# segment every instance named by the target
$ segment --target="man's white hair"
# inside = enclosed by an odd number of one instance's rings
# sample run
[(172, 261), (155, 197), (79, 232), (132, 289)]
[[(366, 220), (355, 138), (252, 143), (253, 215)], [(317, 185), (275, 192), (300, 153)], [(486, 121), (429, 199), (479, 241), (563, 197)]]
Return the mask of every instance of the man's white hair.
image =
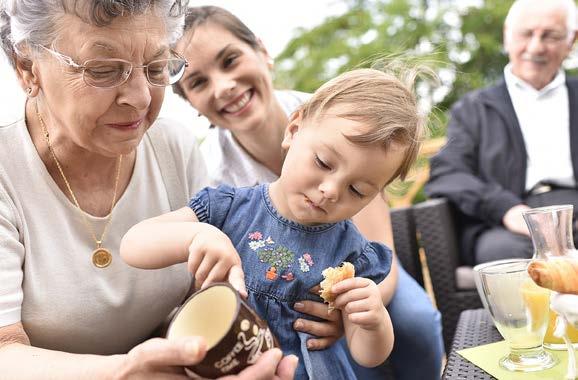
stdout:
[(515, 22), (521, 12), (521, 10), (532, 7), (537, 3), (546, 3), (552, 7), (557, 6), (566, 8), (566, 25), (568, 32), (568, 38), (573, 38), (575, 32), (577, 28), (578, 16), (577, 6), (574, 0), (516, 0), (510, 8), (506, 17), (504, 25), (507, 31), (510, 30), (507, 34), (512, 33), (510, 28)]

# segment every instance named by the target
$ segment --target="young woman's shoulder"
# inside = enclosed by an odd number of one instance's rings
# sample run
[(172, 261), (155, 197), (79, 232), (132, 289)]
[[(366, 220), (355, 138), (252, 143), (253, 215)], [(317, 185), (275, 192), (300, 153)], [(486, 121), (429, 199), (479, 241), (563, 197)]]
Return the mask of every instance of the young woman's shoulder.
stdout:
[(303, 103), (311, 97), (311, 94), (303, 92), (291, 90), (275, 90), (275, 96), (277, 100), (287, 115), (291, 114), (293, 112)]

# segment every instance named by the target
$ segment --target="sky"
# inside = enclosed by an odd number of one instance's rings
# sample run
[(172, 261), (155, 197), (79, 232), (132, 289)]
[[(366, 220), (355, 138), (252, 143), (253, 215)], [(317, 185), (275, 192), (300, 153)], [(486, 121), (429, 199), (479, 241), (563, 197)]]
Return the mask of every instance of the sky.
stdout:
[[(250, 0), (208, 0), (202, 1), (190, 0), (190, 5), (215, 5), (220, 6), (230, 11), (238, 17), (262, 40), (272, 57), (277, 56), (294, 35), (296, 29), (300, 27), (311, 28), (321, 23), (326, 17), (343, 13), (346, 9), (342, 0), (302, 0), (280, 1)], [(24, 99), (24, 94), (17, 82), (15, 76), (4, 55), (0, 53), (0, 125), (14, 121), (21, 116)], [(208, 125), (205, 120), (197, 117), (194, 111), (168, 88), (161, 115), (178, 119), (185, 124), (192, 123), (200, 126)]]

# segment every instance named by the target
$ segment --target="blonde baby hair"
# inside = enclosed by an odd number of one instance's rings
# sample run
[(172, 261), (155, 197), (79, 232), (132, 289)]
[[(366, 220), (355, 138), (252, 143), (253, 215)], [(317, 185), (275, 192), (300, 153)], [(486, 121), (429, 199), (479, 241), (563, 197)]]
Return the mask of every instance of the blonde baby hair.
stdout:
[(417, 157), (425, 128), (425, 120), (420, 114), (417, 100), (413, 89), (420, 69), (408, 69), (396, 74), (383, 70), (368, 68), (362, 68), (345, 72), (324, 84), (314, 93), (312, 97), (299, 108), (303, 120), (313, 120), (330, 114), (336, 116), (361, 122), (369, 127), (364, 133), (345, 136), (348, 140), (361, 146), (379, 144), (386, 150), (392, 146), (404, 148), (404, 158), (396, 173), (389, 179), (388, 183), (399, 177), (403, 180)]

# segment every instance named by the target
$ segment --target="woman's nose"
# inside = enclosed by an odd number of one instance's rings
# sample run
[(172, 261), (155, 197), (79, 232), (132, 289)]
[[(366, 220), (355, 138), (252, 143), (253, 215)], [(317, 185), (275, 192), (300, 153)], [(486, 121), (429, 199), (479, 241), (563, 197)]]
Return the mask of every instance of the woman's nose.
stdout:
[(228, 75), (223, 75), (218, 77), (215, 81), (215, 97), (219, 99), (225, 98), (225, 99), (232, 95), (236, 86), (236, 81)]
[(130, 105), (136, 109), (141, 110), (145, 109), (151, 104), (151, 86), (148, 82), (145, 72), (142, 70), (133, 70), (126, 82), (119, 87), (121, 93), (118, 98), (118, 103)]

